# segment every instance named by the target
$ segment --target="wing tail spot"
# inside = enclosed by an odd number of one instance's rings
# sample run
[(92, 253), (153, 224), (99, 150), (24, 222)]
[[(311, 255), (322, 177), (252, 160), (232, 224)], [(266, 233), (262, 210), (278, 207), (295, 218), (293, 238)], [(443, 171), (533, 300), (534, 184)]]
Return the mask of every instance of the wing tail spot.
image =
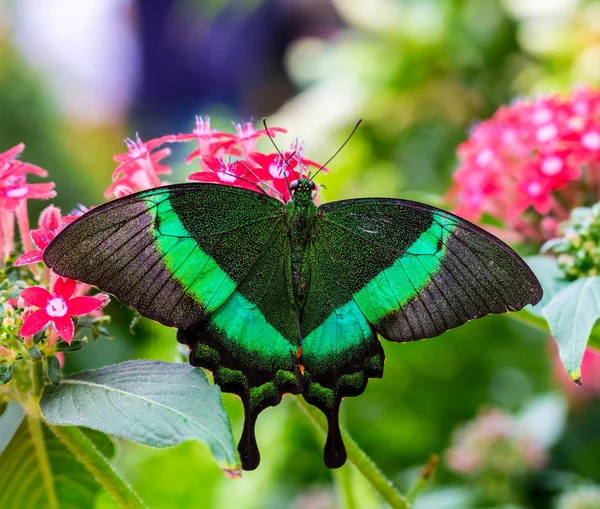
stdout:
[(254, 470), (260, 465), (260, 453), (256, 439), (255, 430), (256, 421), (259, 413), (251, 407), (249, 397), (245, 396), (242, 398), (244, 406), (244, 425), (238, 446), (238, 451), (242, 464), (242, 468), (247, 471)]
[(328, 424), (328, 430), (324, 450), (324, 463), (329, 468), (338, 468), (344, 465), (347, 459), (347, 455), (339, 424), (339, 409), (342, 398), (338, 398), (329, 412), (326, 413)]

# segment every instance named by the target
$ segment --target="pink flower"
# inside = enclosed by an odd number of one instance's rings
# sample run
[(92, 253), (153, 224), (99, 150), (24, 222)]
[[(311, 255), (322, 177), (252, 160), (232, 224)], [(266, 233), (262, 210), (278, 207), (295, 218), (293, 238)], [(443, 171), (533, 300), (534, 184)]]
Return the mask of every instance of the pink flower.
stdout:
[(191, 134), (179, 134), (174, 136), (174, 141), (184, 142), (187, 141), (197, 141), (198, 148), (191, 153), (185, 158), (185, 162), (189, 163), (195, 158), (206, 156), (217, 157), (226, 153), (230, 155), (241, 155), (241, 152), (234, 147), (236, 143), (236, 139), (231, 139), (231, 135), (227, 133), (221, 133), (216, 130), (211, 128), (209, 116), (196, 116), (196, 125)]
[(248, 154), (256, 151), (256, 142), (259, 137), (264, 136), (268, 136), (275, 137), (277, 132), (282, 133), (288, 132), (285, 129), (277, 127), (269, 127), (268, 129), (258, 130), (255, 129), (252, 121), (247, 122), (237, 123), (233, 124), (236, 131), (236, 135), (231, 135), (242, 148), (245, 154)]
[(29, 236), (29, 221), (27, 209), (27, 198), (42, 199), (47, 199), (55, 196), (54, 183), (41, 183), (31, 184), (26, 181), (27, 174), (32, 174), (40, 176), (47, 176), (47, 171), (37, 166), (14, 159), (24, 150), (24, 144), (21, 143), (0, 155), (0, 241), (3, 256), (7, 258), (14, 249), (15, 218), (16, 220), (24, 249), (29, 251), (33, 248)]
[(67, 222), (62, 218), (60, 209), (54, 205), (50, 205), (41, 212), (38, 223), (41, 227), (30, 231), (30, 236), (33, 243), (37, 249), (29, 251), (18, 257), (15, 261), (13, 265), (18, 266), (34, 263), (43, 262), (43, 252), (50, 243)]
[(113, 157), (119, 163), (112, 176), (113, 181), (106, 190), (104, 194), (108, 199), (118, 186), (125, 186), (133, 190), (143, 190), (159, 186), (163, 184), (160, 180), (160, 175), (169, 174), (171, 170), (169, 166), (159, 163), (172, 152), (168, 147), (153, 151), (165, 143), (176, 141), (175, 135), (169, 135), (143, 142), (136, 133), (136, 140), (124, 139), (129, 151)]
[(544, 219), (551, 218), (553, 225), (567, 218), (570, 209), (600, 200), (600, 90), (580, 87), (565, 97), (553, 95), (529, 101), (521, 100), (500, 108), (491, 118), (476, 125), (467, 140), (457, 150), (459, 165), (454, 175), (454, 186), (447, 197), (454, 202), (456, 212), (473, 220), (479, 220), (483, 214), (489, 214), (503, 220), (508, 230), (519, 233), (521, 237), (538, 242), (548, 239), (552, 229), (546, 228), (548, 221), (541, 225)]
[(33, 263), (43, 262), (43, 253), (46, 248), (55, 237), (56, 233), (55, 231), (42, 228), (39, 229), (31, 230), (30, 235), (33, 242), (38, 249), (27, 252), (17, 258), (13, 265), (18, 266), (27, 265)]
[(207, 156), (202, 156), (203, 165), (209, 170), (194, 173), (188, 176), (188, 180), (204, 182), (209, 182), (255, 190), (257, 190), (257, 186), (259, 182), (258, 178), (252, 173), (249, 167), (242, 160), (237, 160), (227, 163), (215, 157)]
[(24, 289), (19, 295), (26, 304), (40, 308), (27, 314), (21, 328), (20, 335), (24, 337), (33, 335), (44, 329), (51, 322), (61, 338), (69, 343), (73, 340), (74, 325), (71, 317), (87, 314), (102, 307), (104, 301), (95, 297), (85, 296), (72, 297), (76, 287), (76, 282), (70, 279), (60, 277), (56, 280), (52, 293), (41, 287), (32, 287)]

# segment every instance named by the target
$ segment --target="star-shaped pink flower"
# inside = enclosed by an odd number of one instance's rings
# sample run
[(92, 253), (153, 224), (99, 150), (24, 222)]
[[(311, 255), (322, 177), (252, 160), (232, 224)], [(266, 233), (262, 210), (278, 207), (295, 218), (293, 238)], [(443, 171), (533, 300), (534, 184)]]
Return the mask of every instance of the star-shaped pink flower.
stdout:
[(29, 305), (40, 308), (28, 314), (24, 320), (19, 334), (24, 337), (33, 335), (44, 329), (48, 324), (52, 323), (61, 338), (70, 344), (74, 334), (74, 324), (71, 317), (87, 314), (102, 307), (104, 303), (101, 299), (88, 296), (71, 297), (76, 287), (76, 282), (70, 279), (59, 277), (54, 285), (52, 293), (41, 287), (32, 287), (24, 289), (19, 296)]

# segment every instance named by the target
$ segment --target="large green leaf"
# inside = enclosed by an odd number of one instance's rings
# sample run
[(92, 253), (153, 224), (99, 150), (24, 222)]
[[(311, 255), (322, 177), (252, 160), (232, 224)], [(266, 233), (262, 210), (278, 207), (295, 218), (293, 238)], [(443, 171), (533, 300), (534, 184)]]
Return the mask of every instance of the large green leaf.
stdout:
[(0, 455), (2, 453), (13, 437), (20, 425), (24, 417), (24, 412), (21, 406), (14, 402), (9, 402), (5, 409), (0, 415)]
[(172, 446), (188, 440), (198, 440), (207, 444), (221, 468), (232, 474), (239, 471), (239, 460), (233, 440), (230, 423), (222, 404), (220, 390), (209, 382), (203, 370), (188, 365), (154, 361), (130, 361), (95, 370), (81, 372), (63, 379), (58, 387), (47, 386), (40, 404), (43, 415), (51, 424), (85, 426), (147, 445), (157, 447)]
[(600, 316), (600, 277), (587, 277), (578, 279), (557, 292), (543, 309), (543, 315), (547, 320), (552, 334), (555, 338), (558, 345), (561, 359), (570, 377), (579, 384), (581, 377), (580, 366), (590, 334), (595, 323)]
[[(93, 477), (39, 419), (29, 417), (23, 421), (13, 438), (0, 457), (0, 507), (5, 508), (34, 509), (44, 508), (77, 509), (93, 507), (95, 498), (101, 487)], [(107, 436), (89, 429), (88, 436), (106, 457), (114, 456), (114, 446)]]
[(541, 283), (544, 292), (541, 300), (536, 306), (527, 306), (527, 310), (538, 316), (543, 316), (543, 309), (559, 291), (568, 286), (570, 282), (564, 279), (564, 274), (558, 266), (555, 258), (548, 256), (537, 255), (525, 258), (525, 260)]

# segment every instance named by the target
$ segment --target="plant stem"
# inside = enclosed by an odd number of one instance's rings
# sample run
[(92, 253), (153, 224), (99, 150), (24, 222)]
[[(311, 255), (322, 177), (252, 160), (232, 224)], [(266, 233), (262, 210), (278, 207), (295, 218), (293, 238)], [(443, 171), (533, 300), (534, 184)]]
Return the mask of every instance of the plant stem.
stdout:
[(418, 493), (427, 485), (437, 466), (439, 461), (439, 457), (435, 454), (430, 457), (428, 461), (422, 469), (418, 477), (409, 489), (406, 495), (407, 501), (408, 499), (412, 505)]
[[(341, 430), (346, 447), (348, 459), (363, 475), (371, 485), (393, 509), (410, 509), (410, 505), (402, 494), (398, 492), (391, 482), (356, 443), (343, 427)], [(302, 398), (297, 397), (293, 399), (315, 426), (324, 433), (327, 433), (327, 423), (325, 417), (314, 407), (305, 402)]]
[(107, 459), (79, 428), (70, 426), (49, 426), (52, 431), (68, 448), (85, 467), (90, 472), (94, 475), (97, 480), (116, 501), (123, 507), (127, 509), (146, 509), (145, 504), (133, 490), (112, 467)]
[(27, 415), (26, 420), (33, 442), (42, 478), (44, 489), (47, 499), (49, 509), (60, 509), (55, 489), (52, 472), (47, 452), (45, 439), (44, 439), (42, 426), (40, 418), (36, 416)]
[(335, 483), (337, 493), (337, 497), (339, 500), (339, 507), (346, 509), (357, 509), (357, 506), (354, 500), (354, 496), (352, 486), (351, 475), (352, 473), (348, 465), (346, 465), (332, 472)]

